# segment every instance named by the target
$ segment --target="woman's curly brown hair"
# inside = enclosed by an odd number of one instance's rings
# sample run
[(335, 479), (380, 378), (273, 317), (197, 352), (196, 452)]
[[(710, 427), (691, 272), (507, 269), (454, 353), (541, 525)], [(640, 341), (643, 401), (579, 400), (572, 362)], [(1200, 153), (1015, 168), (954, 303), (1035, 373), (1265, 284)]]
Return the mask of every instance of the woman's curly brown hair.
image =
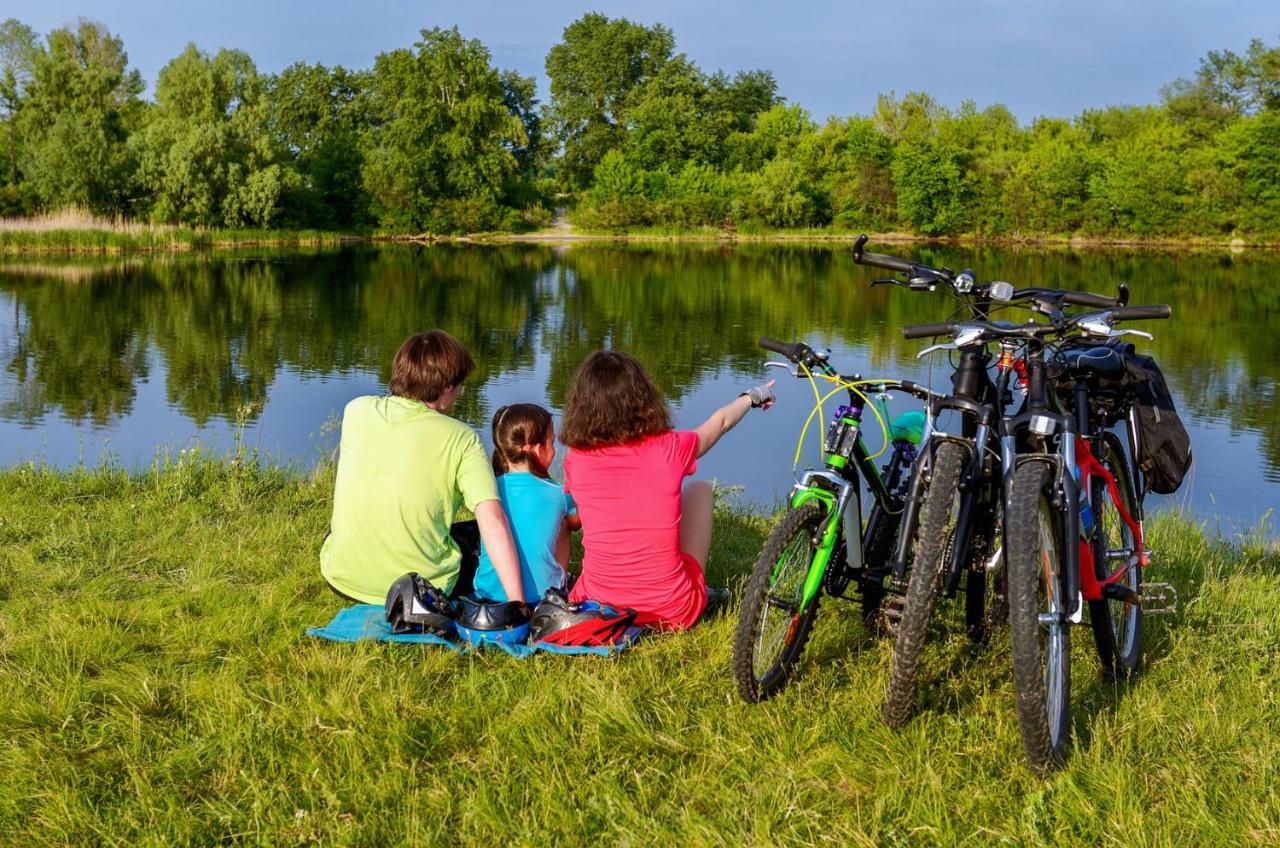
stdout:
[(583, 449), (628, 443), (671, 430), (673, 426), (671, 412), (664, 398), (643, 366), (634, 356), (623, 352), (599, 350), (593, 353), (580, 365), (569, 386), (565, 402), (560, 438), (567, 447)]

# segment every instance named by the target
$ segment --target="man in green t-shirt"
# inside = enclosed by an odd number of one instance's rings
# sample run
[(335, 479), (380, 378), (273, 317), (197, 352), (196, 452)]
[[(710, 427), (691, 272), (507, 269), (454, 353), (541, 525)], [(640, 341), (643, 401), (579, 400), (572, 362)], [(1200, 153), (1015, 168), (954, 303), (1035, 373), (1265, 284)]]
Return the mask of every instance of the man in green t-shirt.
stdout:
[[(322, 576), (340, 595), (361, 602), (382, 604), (392, 583), (407, 572), (418, 573), (452, 597), (470, 591), (481, 538), (508, 597), (523, 598), (519, 563), (506, 516), (501, 507), (491, 465), (476, 431), (448, 415), (475, 363), (464, 346), (445, 331), (433, 330), (409, 337), (397, 352), (393, 365), (389, 396), (355, 398), (344, 409), (330, 533), (319, 552)], [(458, 506), (464, 505), (475, 514), (475, 522), (453, 523)]]

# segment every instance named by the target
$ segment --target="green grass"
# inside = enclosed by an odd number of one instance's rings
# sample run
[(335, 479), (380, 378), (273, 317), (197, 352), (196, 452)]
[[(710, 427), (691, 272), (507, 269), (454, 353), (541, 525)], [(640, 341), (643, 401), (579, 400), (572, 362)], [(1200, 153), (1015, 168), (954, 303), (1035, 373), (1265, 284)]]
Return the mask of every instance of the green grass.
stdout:
[(342, 234), (311, 230), (151, 228), (141, 228), (131, 231), (119, 231), (108, 229), (0, 230), (0, 254), (41, 253), (111, 253), (181, 251), (212, 248), (262, 245), (281, 246), (335, 244), (345, 239)]
[[(864, 642), (851, 608), (828, 601), (797, 680), (776, 700), (752, 707), (737, 701), (728, 676), (732, 612), (684, 634), (655, 637), (616, 658), (466, 656), (408, 646), (338, 645), (307, 639), (303, 627), (324, 622), (340, 607), (317, 573), (317, 551), (328, 520), (331, 480), (186, 454), (133, 477), (116, 470), (57, 472), (29, 467), (0, 472), (0, 842), (17, 845), (321, 844), (644, 845), (837, 844), (1184, 845), (1280, 843), (1280, 554), (1263, 543), (1229, 546), (1176, 519), (1157, 521), (1152, 544), (1183, 597), (1180, 614), (1149, 627), (1147, 669), (1131, 686), (1110, 686), (1097, 678), (1087, 629), (1074, 631), (1075, 743), (1068, 766), (1044, 783), (1031, 777), (1022, 763), (1005, 646), (974, 654), (952, 628), (929, 646), (920, 714), (901, 731), (890, 731), (877, 718), (891, 648)], [(769, 521), (732, 505), (720, 506), (711, 569), (713, 582), (738, 582), (761, 543)]]

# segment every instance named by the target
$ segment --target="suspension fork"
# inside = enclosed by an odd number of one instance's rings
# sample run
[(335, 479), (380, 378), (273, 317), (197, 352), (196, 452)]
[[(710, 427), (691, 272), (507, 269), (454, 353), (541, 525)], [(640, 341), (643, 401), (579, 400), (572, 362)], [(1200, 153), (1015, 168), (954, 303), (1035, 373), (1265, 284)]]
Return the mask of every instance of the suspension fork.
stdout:
[(1080, 561), (1079, 554), (1080, 532), (1080, 494), (1075, 475), (1077, 422), (1075, 414), (1060, 414), (1051, 410), (1045, 374), (1044, 345), (1037, 340), (1028, 345), (1028, 411), (1018, 418), (1027, 418), (1031, 432), (1047, 440), (1056, 435), (1058, 440), (1055, 506), (1061, 518), (1059, 549), (1063, 566), (1062, 585), (1066, 616), (1075, 616), (1080, 606)]
[[(806, 472), (797, 486), (791, 505), (793, 509), (815, 501), (828, 512), (817, 532), (816, 547), (805, 578), (800, 607), (801, 611), (806, 610), (813, 601), (819, 590), (839, 538), (845, 512), (852, 507), (860, 525), (861, 520), (860, 489), (856, 482), (849, 482), (830, 470)], [(813, 485), (813, 481), (820, 478), (833, 486), (834, 492)]]

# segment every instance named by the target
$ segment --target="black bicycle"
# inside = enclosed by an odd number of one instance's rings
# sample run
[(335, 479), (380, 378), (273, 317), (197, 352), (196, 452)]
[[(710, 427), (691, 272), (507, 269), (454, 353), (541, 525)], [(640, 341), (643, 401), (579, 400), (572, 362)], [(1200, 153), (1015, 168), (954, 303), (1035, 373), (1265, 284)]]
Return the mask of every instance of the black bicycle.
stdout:
[[(908, 339), (949, 334), (955, 346), (976, 348), (993, 342), (1018, 349), (1024, 366), (1026, 398), (1019, 411), (1002, 422), (1000, 444), (1006, 472), (1004, 540), (1014, 681), (1024, 752), (1033, 771), (1042, 774), (1060, 762), (1070, 737), (1070, 624), (1081, 623), (1086, 601), (1100, 661), (1106, 673), (1123, 678), (1137, 667), (1140, 657), (1140, 627), (1144, 600), (1167, 599), (1172, 589), (1157, 583), (1157, 595), (1141, 595), (1141, 568), (1149, 559), (1142, 532), (1140, 504), (1134, 493), (1137, 430), (1131, 425), (1131, 403), (1114, 391), (1104, 391), (1101, 382), (1122, 374), (1121, 352), (1097, 342), (1135, 331), (1116, 331), (1115, 322), (1170, 317), (1168, 306), (1123, 306), (1070, 316), (1061, 313), (1062, 300), (1040, 302), (1050, 323), (952, 322), (903, 328)], [(1110, 426), (1124, 420), (1130, 441), (1129, 455)]]
[[(1003, 622), (1008, 607), (1002, 539), (1004, 496), (1009, 454), (1002, 449), (1000, 424), (1011, 401), (1010, 381), (1020, 374), (1013, 343), (1000, 339), (995, 380), (990, 373), (993, 362), (988, 340), (972, 329), (951, 343), (931, 346), (921, 356), (943, 349), (958, 350), (959, 356), (952, 378), (953, 393), (929, 398), (926, 437), (908, 487), (904, 517), (893, 564), (892, 588), (899, 595), (885, 604), (895, 637), (894, 659), (882, 714), (884, 721), (895, 727), (907, 721), (914, 702), (926, 631), (938, 598), (953, 598), (961, 590), (965, 596), (965, 627), (971, 641), (984, 644), (993, 627)], [(971, 270), (957, 273), (895, 257), (865, 252), (863, 235), (855, 243), (854, 261), (904, 274), (906, 279), (881, 281), (917, 291), (943, 290), (953, 294), (974, 321), (984, 322), (995, 309), (1019, 305), (1036, 311), (1060, 313), (1063, 304), (1114, 307), (1128, 297), (1124, 287), (1115, 299), (1087, 292), (1036, 288), (1016, 289), (1005, 281), (978, 284)], [(958, 413), (962, 421), (958, 434), (935, 431), (932, 424), (947, 411)], [(949, 324), (924, 324), (904, 329), (907, 339), (940, 335)]]

